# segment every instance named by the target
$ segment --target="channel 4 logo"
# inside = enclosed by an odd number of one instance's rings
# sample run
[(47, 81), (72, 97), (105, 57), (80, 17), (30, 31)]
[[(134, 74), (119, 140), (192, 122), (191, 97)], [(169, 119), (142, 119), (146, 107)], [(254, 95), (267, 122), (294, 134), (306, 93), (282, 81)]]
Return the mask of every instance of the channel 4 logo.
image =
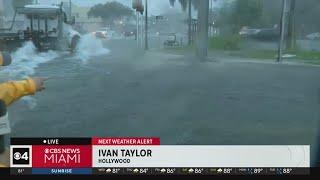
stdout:
[(10, 167), (32, 167), (32, 146), (16, 145), (12, 146), (10, 146)]

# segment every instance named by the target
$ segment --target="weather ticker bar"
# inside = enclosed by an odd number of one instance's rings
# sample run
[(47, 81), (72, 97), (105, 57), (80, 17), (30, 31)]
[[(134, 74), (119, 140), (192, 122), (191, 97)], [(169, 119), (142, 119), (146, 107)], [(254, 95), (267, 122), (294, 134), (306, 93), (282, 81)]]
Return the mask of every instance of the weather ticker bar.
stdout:
[(306, 145), (279, 145), (275, 146), (241, 145), (161, 145), (159, 137), (95, 137), (93, 138), (12, 138), (10, 144), (10, 173), (13, 175), (53, 175), (57, 174), (84, 175), (310, 175), (310, 146)]
[(179, 168), (175, 167), (169, 168), (168, 167), (162, 168), (161, 167), (157, 168), (140, 167), (138, 168), (69, 168), (71, 169), (65, 168), (10, 168), (10, 175), (219, 175), (257, 175), (274, 175), (278, 176), (295, 175), (310, 175), (310, 168), (260, 168), (262, 167), (254, 168), (225, 168), (227, 167), (220, 168), (216, 167), (212, 168), (205, 167), (205, 168), (198, 167), (194, 167), (186, 168), (188, 167)]

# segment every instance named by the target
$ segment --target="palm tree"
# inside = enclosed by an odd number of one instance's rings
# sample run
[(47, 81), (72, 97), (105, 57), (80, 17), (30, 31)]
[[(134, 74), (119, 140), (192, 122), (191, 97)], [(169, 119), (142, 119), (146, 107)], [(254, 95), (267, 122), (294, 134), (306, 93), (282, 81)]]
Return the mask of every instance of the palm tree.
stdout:
[(179, 0), (179, 2), (181, 6), (183, 11), (186, 11), (188, 4), (188, 0)]
[(174, 7), (175, 1), (176, 0), (169, 0), (170, 5), (173, 7)]
[[(186, 10), (188, 6), (188, 45), (191, 45), (192, 41), (192, 35), (191, 28), (192, 24), (191, 7), (192, 5), (195, 9), (197, 6), (197, 0), (179, 0), (179, 2), (181, 6), (183, 11), (187, 11)], [(171, 6), (173, 7), (175, 3), (175, 0), (169, 0)]]

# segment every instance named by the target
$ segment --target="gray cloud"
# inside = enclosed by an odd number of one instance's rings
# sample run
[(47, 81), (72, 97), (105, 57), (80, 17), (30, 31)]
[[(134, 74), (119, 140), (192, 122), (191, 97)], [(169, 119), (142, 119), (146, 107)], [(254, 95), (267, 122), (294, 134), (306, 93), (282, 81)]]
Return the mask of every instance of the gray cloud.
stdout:
[[(170, 9), (169, 1), (167, 0), (148, 0), (150, 14), (154, 15), (158, 15), (169, 10), (175, 10), (180, 11), (181, 9), (179, 4), (177, 3), (175, 7), (172, 9)], [(80, 6), (92, 6), (96, 4), (103, 3), (105, 3), (113, 0), (72, 0), (73, 3)], [(49, 4), (58, 3), (62, 1), (60, 0), (37, 0), (41, 3), (45, 4)], [(115, 0), (122, 3), (130, 7), (131, 7), (132, 3), (132, 0)], [(67, 1), (65, 0), (61, 0), (64, 1)]]

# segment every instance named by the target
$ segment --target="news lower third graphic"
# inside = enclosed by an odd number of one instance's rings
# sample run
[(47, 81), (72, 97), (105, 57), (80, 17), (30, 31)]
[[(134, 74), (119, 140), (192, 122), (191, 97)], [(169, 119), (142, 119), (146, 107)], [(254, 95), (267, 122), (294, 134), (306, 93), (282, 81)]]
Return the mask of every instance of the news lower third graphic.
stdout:
[(160, 145), (160, 138), (152, 137), (110, 137), (102, 138), (96, 137), (94, 138), (12, 138), (10, 149), (10, 171), (12, 175), (45, 174), (53, 175), (56, 174), (76, 174), (109, 175), (113, 174), (136, 175), (142, 174), (154, 175), (189, 175), (193, 174), (214, 175), (277, 175), (310, 174), (310, 146), (303, 145), (289, 146), (258, 146), (254, 145), (250, 146), (244, 146), (182, 145)]

